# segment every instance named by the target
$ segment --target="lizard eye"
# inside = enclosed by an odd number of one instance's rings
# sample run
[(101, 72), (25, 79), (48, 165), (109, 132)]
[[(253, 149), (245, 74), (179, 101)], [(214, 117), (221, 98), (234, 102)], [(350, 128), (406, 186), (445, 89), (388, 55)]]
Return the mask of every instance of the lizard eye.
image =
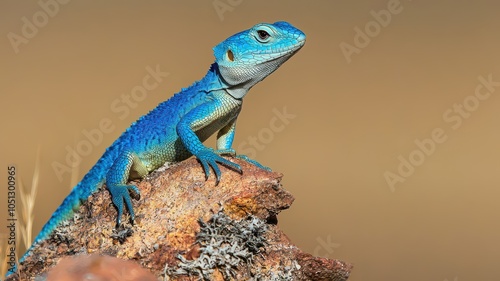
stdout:
[(270, 35), (267, 31), (263, 30), (257, 30), (258, 37), (257, 39), (261, 42), (267, 42), (270, 36)]

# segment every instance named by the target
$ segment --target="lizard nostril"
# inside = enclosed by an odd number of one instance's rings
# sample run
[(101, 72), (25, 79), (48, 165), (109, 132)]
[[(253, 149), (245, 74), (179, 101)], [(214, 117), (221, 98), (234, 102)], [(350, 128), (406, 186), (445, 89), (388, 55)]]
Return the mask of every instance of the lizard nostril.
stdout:
[(228, 50), (227, 52), (227, 56), (230, 61), (234, 61), (234, 56), (231, 50)]

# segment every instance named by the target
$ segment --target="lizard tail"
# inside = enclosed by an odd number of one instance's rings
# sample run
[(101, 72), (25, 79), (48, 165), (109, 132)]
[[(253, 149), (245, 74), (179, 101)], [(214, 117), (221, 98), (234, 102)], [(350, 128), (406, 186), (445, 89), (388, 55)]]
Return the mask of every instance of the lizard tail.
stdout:
[(58, 226), (67, 219), (69, 219), (88, 198), (93, 193), (98, 190), (98, 188), (102, 186), (105, 181), (105, 176), (110, 164), (109, 157), (105, 154), (72, 190), (68, 196), (64, 199), (62, 203), (55, 211), (36, 237), (35, 238), (32, 245), (20, 259), (19, 263), (23, 262), (36, 244), (48, 238), (55, 229)]

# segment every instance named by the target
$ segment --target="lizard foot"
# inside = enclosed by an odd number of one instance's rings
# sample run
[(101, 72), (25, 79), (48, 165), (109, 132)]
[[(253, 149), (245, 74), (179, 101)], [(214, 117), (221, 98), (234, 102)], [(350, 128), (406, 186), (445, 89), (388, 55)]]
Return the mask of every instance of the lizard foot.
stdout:
[(236, 158), (241, 159), (254, 165), (262, 169), (269, 171), (271, 171), (271, 168), (268, 167), (261, 164), (257, 161), (252, 159), (245, 155), (237, 155), (235, 150), (231, 148), (227, 149), (217, 150), (215, 150), (215, 153), (219, 155), (229, 155)]
[(269, 171), (271, 171), (271, 168), (268, 167), (261, 164), (255, 160), (252, 159), (245, 155), (235, 155), (235, 157), (246, 161), (262, 169)]
[(221, 173), (217, 163), (219, 163), (229, 167), (236, 170), (241, 173), (241, 167), (237, 164), (230, 161), (218, 155), (218, 152), (214, 152), (213, 150), (207, 148), (202, 150), (195, 155), (203, 167), (207, 180), (210, 174), (210, 167), (214, 171), (216, 178), (216, 186), (220, 182)]
[(110, 192), (112, 196), (112, 200), (115, 205), (117, 209), (117, 227), (119, 227), (121, 223), (121, 217), (123, 212), (124, 202), (130, 214), (130, 220), (133, 225), (135, 217), (129, 191), (132, 191), (139, 195), (140, 193), (139, 189), (134, 185), (111, 185), (107, 187)]

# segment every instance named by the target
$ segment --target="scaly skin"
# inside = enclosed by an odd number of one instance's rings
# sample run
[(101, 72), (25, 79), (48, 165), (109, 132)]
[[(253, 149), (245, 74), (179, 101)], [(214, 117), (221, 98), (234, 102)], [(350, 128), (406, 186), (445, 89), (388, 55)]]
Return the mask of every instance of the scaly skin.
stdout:
[[(305, 44), (305, 34), (286, 22), (277, 22), (273, 24), (262, 23), (232, 36), (214, 47), (215, 62), (211, 66), (206, 76), (189, 87), (182, 90), (133, 123), (105, 152), (93, 167), (74, 188), (57, 209), (35, 239), (33, 245), (47, 238), (60, 223), (72, 215), (74, 211), (94, 192), (105, 183), (112, 196), (112, 200), (118, 210), (117, 222), (119, 226), (125, 203), (133, 223), (134, 214), (129, 191), (140, 192), (135, 185), (128, 184), (129, 180), (143, 177), (168, 162), (179, 162), (194, 155), (202, 165), (207, 178), (213, 169), (218, 183), (221, 174), (218, 163), (241, 172), (240, 166), (220, 156), (222, 154), (237, 155), (231, 147), (234, 137), (236, 120), (241, 109), (242, 99), (250, 88), (273, 72)], [(202, 142), (217, 131), (216, 150), (205, 147)], [(238, 156), (260, 167), (264, 167), (243, 155)], [(21, 260), (29, 254), (29, 249)]]

